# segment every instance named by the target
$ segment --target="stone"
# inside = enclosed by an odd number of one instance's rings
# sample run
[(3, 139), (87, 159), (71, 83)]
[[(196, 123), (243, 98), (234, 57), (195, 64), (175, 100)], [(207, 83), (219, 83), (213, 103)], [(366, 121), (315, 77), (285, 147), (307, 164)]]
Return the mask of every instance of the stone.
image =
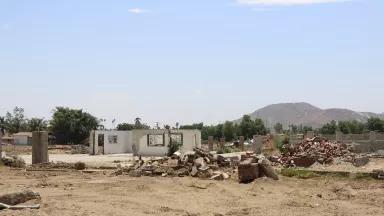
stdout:
[(28, 190), (25, 191), (16, 193), (12, 193), (8, 194), (0, 195), (0, 203), (3, 203), (9, 205), (16, 205), (22, 203), (24, 203), (30, 200), (36, 199), (40, 199), (40, 195), (39, 193)]
[(198, 158), (194, 161), (194, 165), (198, 168), (206, 166), (206, 164), (204, 158), (200, 157)]
[(196, 177), (199, 171), (198, 170), (196, 167), (197, 166), (193, 166), (190, 174), (191, 174), (192, 177)]
[(179, 161), (180, 160), (176, 159), (169, 158), (168, 161), (168, 166), (171, 167), (178, 167), (179, 165)]
[(20, 157), (15, 155), (13, 156), (5, 156), (1, 158), (1, 162), (6, 166), (18, 168), (25, 168), (26, 164), (24, 160)]
[(238, 181), (241, 183), (249, 183), (253, 181), (257, 178), (259, 177), (259, 167), (257, 163), (252, 163), (252, 160), (249, 160), (248, 158), (248, 160), (240, 162), (239, 166), (238, 167)]
[(292, 158), (292, 159), (294, 163), (297, 167), (303, 167), (307, 168), (313, 165), (316, 161), (316, 159), (312, 157), (308, 156), (303, 156), (305, 157), (296, 157)]
[(361, 157), (356, 157), (353, 162), (353, 165), (357, 167), (361, 167), (366, 165), (368, 164), (370, 160), (368, 156), (359, 156)]
[(275, 180), (279, 180), (279, 178), (271, 164), (269, 160), (265, 159), (261, 160), (259, 164), (258, 164), (263, 173), (264, 174), (269, 178), (271, 178)]
[(86, 169), (86, 166), (84, 162), (78, 162), (74, 164), (74, 168), (77, 170), (82, 170)]
[(222, 173), (218, 173), (216, 174), (214, 173), (212, 177), (209, 179), (214, 180), (220, 181), (224, 180), (224, 177)]

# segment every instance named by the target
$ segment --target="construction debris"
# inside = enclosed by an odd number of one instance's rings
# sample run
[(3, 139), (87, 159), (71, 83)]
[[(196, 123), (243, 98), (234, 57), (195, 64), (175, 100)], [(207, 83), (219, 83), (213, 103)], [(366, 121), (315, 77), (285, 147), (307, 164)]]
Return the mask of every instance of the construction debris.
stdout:
[(80, 170), (84, 170), (86, 167), (85, 163), (81, 162), (74, 163), (58, 162), (50, 162), (46, 163), (34, 164), (30, 166), (30, 170), (37, 169), (42, 170), (47, 169), (45, 170), (54, 169), (71, 169)]
[(5, 156), (1, 158), (1, 162), (6, 166), (17, 168), (25, 168), (26, 164), (24, 160), (16, 155), (10, 156), (5, 155)]
[(28, 190), (25, 191), (16, 193), (12, 193), (8, 194), (0, 195), (0, 203), (13, 206), (18, 204), (28, 202), (26, 201), (37, 199), (38, 199), (39, 201), (40, 197), (39, 193)]
[(200, 148), (194, 148), (194, 152), (187, 152), (183, 154), (179, 152), (174, 153), (171, 157), (164, 157), (160, 159), (152, 159), (148, 161), (139, 160), (133, 165), (122, 167), (120, 165), (113, 175), (121, 175), (125, 174), (136, 177), (145, 176), (176, 176), (180, 177), (189, 176), (201, 178), (205, 179), (222, 180), (230, 178), (230, 173), (234, 168), (230, 167), (230, 160), (211, 154), (211, 153)]
[(263, 176), (269, 177), (278, 181), (278, 177), (276, 174), (269, 161), (263, 156), (254, 154), (253, 152), (248, 152), (244, 155), (239, 156), (229, 156), (217, 155), (200, 148), (194, 148), (194, 152), (188, 152), (183, 154), (179, 153), (174, 154), (170, 157), (165, 157), (158, 159), (152, 159), (148, 161), (139, 160), (133, 165), (122, 167), (120, 164), (113, 175), (124, 175), (124, 174), (135, 177), (146, 176), (171, 176), (169, 177), (176, 176), (180, 177), (189, 176), (204, 179), (208, 179), (220, 181), (228, 179), (234, 174), (238, 173), (238, 178), (240, 183), (247, 183), (251, 182), (257, 178)]
[(270, 158), (271, 161), (280, 163), (287, 167), (292, 167), (296, 166), (301, 167), (309, 167), (317, 162), (321, 164), (328, 164), (333, 162), (334, 158), (342, 158), (346, 161), (354, 162), (357, 155), (351, 152), (348, 146), (339, 142), (335, 141), (329, 141), (323, 138), (319, 137), (312, 138), (307, 138), (293, 146), (285, 146), (286, 153), (282, 154), (279, 158)]
[(248, 151), (246, 155), (242, 155), (242, 160), (239, 165), (238, 168), (238, 172), (239, 182), (242, 183), (249, 183), (260, 177), (266, 177), (271, 178), (275, 180), (279, 180), (278, 176), (275, 171), (271, 164), (271, 162), (262, 155), (256, 155), (249, 152)]
[(384, 180), (384, 170), (373, 170), (372, 173), (374, 178)]
[(0, 203), (0, 210), (8, 209), (10, 210), (14, 210), (31, 209), (39, 209), (40, 207), (40, 205), (39, 204), (35, 205), (18, 205), (14, 206), (5, 204), (4, 203)]

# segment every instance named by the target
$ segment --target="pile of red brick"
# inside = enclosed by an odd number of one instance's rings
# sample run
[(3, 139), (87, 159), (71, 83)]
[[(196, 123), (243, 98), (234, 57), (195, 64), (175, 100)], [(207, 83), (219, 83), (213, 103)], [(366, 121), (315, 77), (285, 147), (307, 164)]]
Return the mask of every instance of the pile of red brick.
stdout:
[(309, 139), (305, 139), (295, 145), (291, 145), (286, 148), (287, 152), (282, 154), (280, 158), (276, 158), (272, 161), (278, 162), (282, 164), (287, 167), (297, 166), (302, 167), (308, 167), (312, 165), (317, 162), (321, 164), (328, 164), (333, 162), (334, 158), (339, 158), (341, 157), (354, 159), (355, 154), (350, 151), (347, 145), (340, 143), (336, 141), (329, 141), (323, 138), (319, 137)]

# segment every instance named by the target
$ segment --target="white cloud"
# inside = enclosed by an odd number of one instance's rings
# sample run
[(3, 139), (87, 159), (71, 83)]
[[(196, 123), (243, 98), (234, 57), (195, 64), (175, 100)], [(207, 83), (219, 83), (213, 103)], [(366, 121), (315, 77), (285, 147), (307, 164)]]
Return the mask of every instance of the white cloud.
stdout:
[(272, 6), (276, 5), (279, 6), (298, 5), (318, 4), (325, 3), (332, 3), (349, 1), (351, 0), (237, 0), (238, 3), (244, 5), (259, 5)]
[(138, 8), (132, 8), (128, 10), (130, 13), (139, 14), (147, 13), (148, 11), (144, 9)]

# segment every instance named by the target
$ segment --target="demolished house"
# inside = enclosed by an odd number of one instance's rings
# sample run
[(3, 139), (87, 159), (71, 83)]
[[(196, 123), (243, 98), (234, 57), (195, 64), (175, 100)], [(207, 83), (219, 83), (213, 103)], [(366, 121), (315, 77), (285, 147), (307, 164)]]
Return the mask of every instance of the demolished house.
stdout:
[(180, 151), (183, 152), (191, 151), (196, 147), (201, 147), (201, 132), (198, 130), (171, 130), (163, 129), (149, 130), (144, 129), (140, 130), (125, 131), (107, 130), (96, 130), (91, 132), (89, 150), (90, 154), (114, 154), (131, 153), (137, 156), (165, 156), (168, 152), (168, 148), (170, 144), (176, 144), (180, 145)]

